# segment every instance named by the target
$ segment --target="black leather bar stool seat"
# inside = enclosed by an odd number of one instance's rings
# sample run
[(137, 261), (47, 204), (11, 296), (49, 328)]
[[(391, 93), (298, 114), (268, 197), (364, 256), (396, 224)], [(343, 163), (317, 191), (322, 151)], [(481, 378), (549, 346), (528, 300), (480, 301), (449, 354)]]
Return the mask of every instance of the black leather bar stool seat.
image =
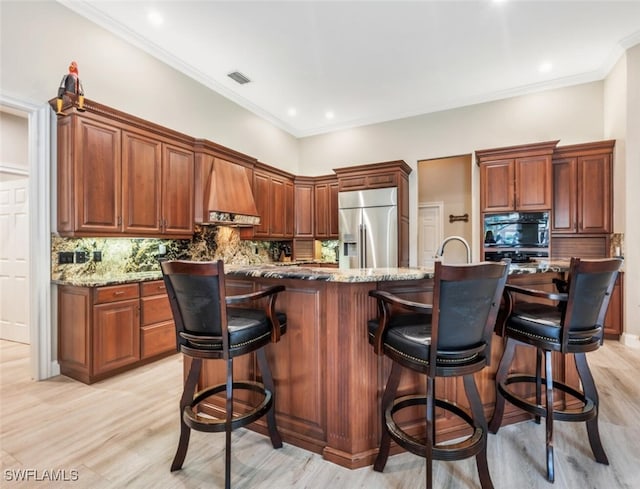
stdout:
[[(609, 301), (622, 261), (618, 259), (584, 260), (572, 258), (567, 282), (557, 282), (559, 292), (548, 292), (524, 288), (508, 284), (505, 288), (504, 313), (505, 320), (497, 332), (505, 338), (505, 348), (496, 376), (497, 405), (488, 429), (495, 434), (500, 427), (504, 413), (505, 400), (534, 416), (535, 421), (539, 423), (541, 417), (546, 417), (547, 480), (554, 482), (553, 421), (586, 422), (588, 436), (596, 461), (608, 465), (608, 460), (601, 442), (597, 422), (599, 406), (597, 390), (586, 359), (586, 353), (598, 349), (603, 342), (603, 324)], [(554, 379), (552, 368), (552, 352), (558, 352), (563, 355), (573, 354), (583, 391)], [(517, 345), (527, 345), (537, 349), (535, 375), (520, 373), (509, 373)], [(554, 405), (554, 391), (559, 391), (576, 400), (580, 406), (562, 410)], [(535, 385), (535, 399), (516, 393), (523, 384)], [(547, 302), (519, 302), (514, 299), (514, 293), (547, 300)], [(545, 385), (545, 403), (542, 402), (542, 384)], [(557, 306), (548, 300), (560, 302)], [(543, 357), (545, 371), (542, 375)]]
[[(487, 426), (474, 375), (488, 365), (490, 358), (490, 342), (508, 272), (507, 263), (490, 263), (446, 266), (436, 262), (432, 305), (406, 300), (384, 291), (372, 291), (368, 294), (378, 300), (379, 317), (368, 322), (369, 340), (377, 354), (389, 357), (393, 363), (381, 402), (381, 436), (380, 448), (373, 469), (382, 472), (389, 455), (391, 439), (407, 450), (426, 459), (426, 487), (432, 489), (432, 460), (458, 460), (475, 456), (481, 483), (483, 489), (493, 488), (487, 462)], [(435, 444), (435, 406), (462, 419), (470, 428), (471, 434), (466, 439), (452, 443)], [(470, 411), (449, 401), (435, 397), (435, 378), (463, 377), (464, 389), (470, 404)], [(425, 406), (425, 438), (415, 436), (397, 422), (397, 412), (416, 405)], [(395, 398), (403, 369), (409, 369), (426, 375), (426, 394), (412, 394)]]
[[(223, 262), (166, 261), (161, 263), (162, 271), (174, 318), (179, 349), (191, 361), (180, 403), (180, 418), (181, 434), (176, 454), (171, 467), (172, 471), (181, 469), (187, 452), (191, 429), (206, 432), (225, 432), (225, 488), (230, 488), (231, 432), (266, 416), (270, 440), (274, 448), (281, 448), (282, 441), (277, 429), (274, 409), (275, 403), (275, 387), (264, 349), (271, 342), (277, 342), (286, 331), (286, 314), (274, 311), (277, 294), (285, 290), (285, 286), (275, 286), (249, 294), (226, 296)], [(196, 394), (203, 361), (209, 359), (223, 360), (226, 369), (225, 382), (204, 389)], [(235, 380), (233, 376), (233, 358), (254, 352), (263, 382), (251, 380)], [(202, 403), (213, 396), (221, 394), (225, 398), (224, 415), (217, 417), (201, 411)], [(248, 406), (243, 402), (242, 409), (234, 405), (234, 393), (238, 391), (249, 391), (248, 399), (258, 398), (256, 402)], [(266, 307), (261, 307), (257, 302), (252, 308), (230, 307), (226, 305), (261, 300), (267, 300)]]

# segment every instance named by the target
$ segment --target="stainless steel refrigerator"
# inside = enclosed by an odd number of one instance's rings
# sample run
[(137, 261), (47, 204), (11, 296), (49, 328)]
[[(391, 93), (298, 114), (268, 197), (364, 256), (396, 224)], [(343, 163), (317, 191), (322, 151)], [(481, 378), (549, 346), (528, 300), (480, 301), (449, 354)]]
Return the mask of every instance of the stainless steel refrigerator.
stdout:
[(398, 222), (397, 187), (389, 188), (355, 191), (340, 192), (338, 197), (339, 209), (339, 268), (375, 268), (398, 267)]

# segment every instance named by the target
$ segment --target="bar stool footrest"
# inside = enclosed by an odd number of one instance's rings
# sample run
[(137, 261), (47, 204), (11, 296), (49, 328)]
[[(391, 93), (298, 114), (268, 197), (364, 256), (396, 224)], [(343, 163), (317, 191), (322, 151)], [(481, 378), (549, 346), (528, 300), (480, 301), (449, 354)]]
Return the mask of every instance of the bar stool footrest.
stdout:
[[(474, 456), (482, 450), (486, 437), (485, 429), (475, 423), (473, 418), (467, 411), (455, 404), (441, 399), (434, 399), (435, 406), (452, 413), (466, 422), (474, 430), (470, 436), (459, 442), (447, 444), (436, 444), (432, 450), (432, 458), (438, 460), (451, 461), (464, 459)], [(426, 397), (422, 395), (408, 395), (397, 398), (385, 411), (385, 419), (391, 438), (399, 445), (411, 452), (422, 457), (426, 457), (426, 448), (423, 441), (409, 434), (398, 425), (393, 418), (394, 414), (403, 409), (418, 405), (426, 405)]]
[[(553, 419), (560, 421), (578, 422), (587, 421), (594, 418), (597, 414), (596, 406), (593, 400), (586, 397), (583, 393), (564, 383), (553, 380), (553, 388), (563, 392), (577, 399), (583, 404), (581, 408), (568, 410), (553, 410)], [(534, 403), (516, 394), (506, 386), (513, 384), (526, 383), (531, 383), (535, 384), (537, 380), (535, 376), (518, 374), (511, 374), (502, 382), (498, 383), (498, 388), (503, 397), (512, 404), (525, 411), (536, 416), (544, 417), (547, 415), (545, 406)], [(541, 378), (542, 387), (544, 388), (546, 378)]]
[[(222, 418), (216, 418), (207, 416), (203, 416), (197, 413), (196, 409), (199, 404), (211, 396), (226, 391), (226, 384), (222, 383), (207, 388), (197, 393), (190, 405), (185, 407), (183, 411), (183, 419), (186, 425), (195, 430), (206, 432), (224, 432), (226, 427), (226, 420)], [(231, 423), (231, 429), (233, 430), (247, 425), (262, 417), (272, 406), (273, 400), (272, 393), (262, 383), (250, 381), (237, 381), (232, 384), (234, 390), (249, 390), (263, 395), (261, 402), (256, 406), (245, 412), (233, 417)]]

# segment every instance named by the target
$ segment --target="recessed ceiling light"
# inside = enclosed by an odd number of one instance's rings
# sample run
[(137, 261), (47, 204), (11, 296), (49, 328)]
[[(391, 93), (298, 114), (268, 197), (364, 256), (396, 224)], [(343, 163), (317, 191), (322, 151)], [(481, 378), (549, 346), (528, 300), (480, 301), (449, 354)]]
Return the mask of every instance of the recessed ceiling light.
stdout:
[(289, 116), (293, 117), (297, 115), (297, 112), (296, 108), (292, 107), (290, 108), (289, 108), (287, 112)]
[(332, 119), (334, 118), (334, 114), (333, 111), (328, 111), (325, 113), (325, 117), (328, 119)]
[(539, 65), (538, 69), (540, 73), (547, 73), (551, 71), (553, 67), (552, 63), (548, 62), (544, 62)]
[(161, 14), (157, 11), (150, 11), (147, 16), (148, 20), (152, 25), (159, 26), (163, 24), (164, 20)]

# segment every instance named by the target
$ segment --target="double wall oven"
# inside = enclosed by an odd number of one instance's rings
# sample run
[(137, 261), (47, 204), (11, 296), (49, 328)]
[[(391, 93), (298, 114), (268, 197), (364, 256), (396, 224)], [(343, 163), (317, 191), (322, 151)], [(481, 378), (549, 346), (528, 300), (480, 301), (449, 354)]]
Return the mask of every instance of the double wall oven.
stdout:
[(490, 261), (499, 261), (505, 258), (509, 258), (515, 263), (528, 262), (537, 257), (542, 258), (549, 258), (549, 241), (550, 223), (549, 212), (511, 212), (507, 213), (484, 214), (484, 259)]

